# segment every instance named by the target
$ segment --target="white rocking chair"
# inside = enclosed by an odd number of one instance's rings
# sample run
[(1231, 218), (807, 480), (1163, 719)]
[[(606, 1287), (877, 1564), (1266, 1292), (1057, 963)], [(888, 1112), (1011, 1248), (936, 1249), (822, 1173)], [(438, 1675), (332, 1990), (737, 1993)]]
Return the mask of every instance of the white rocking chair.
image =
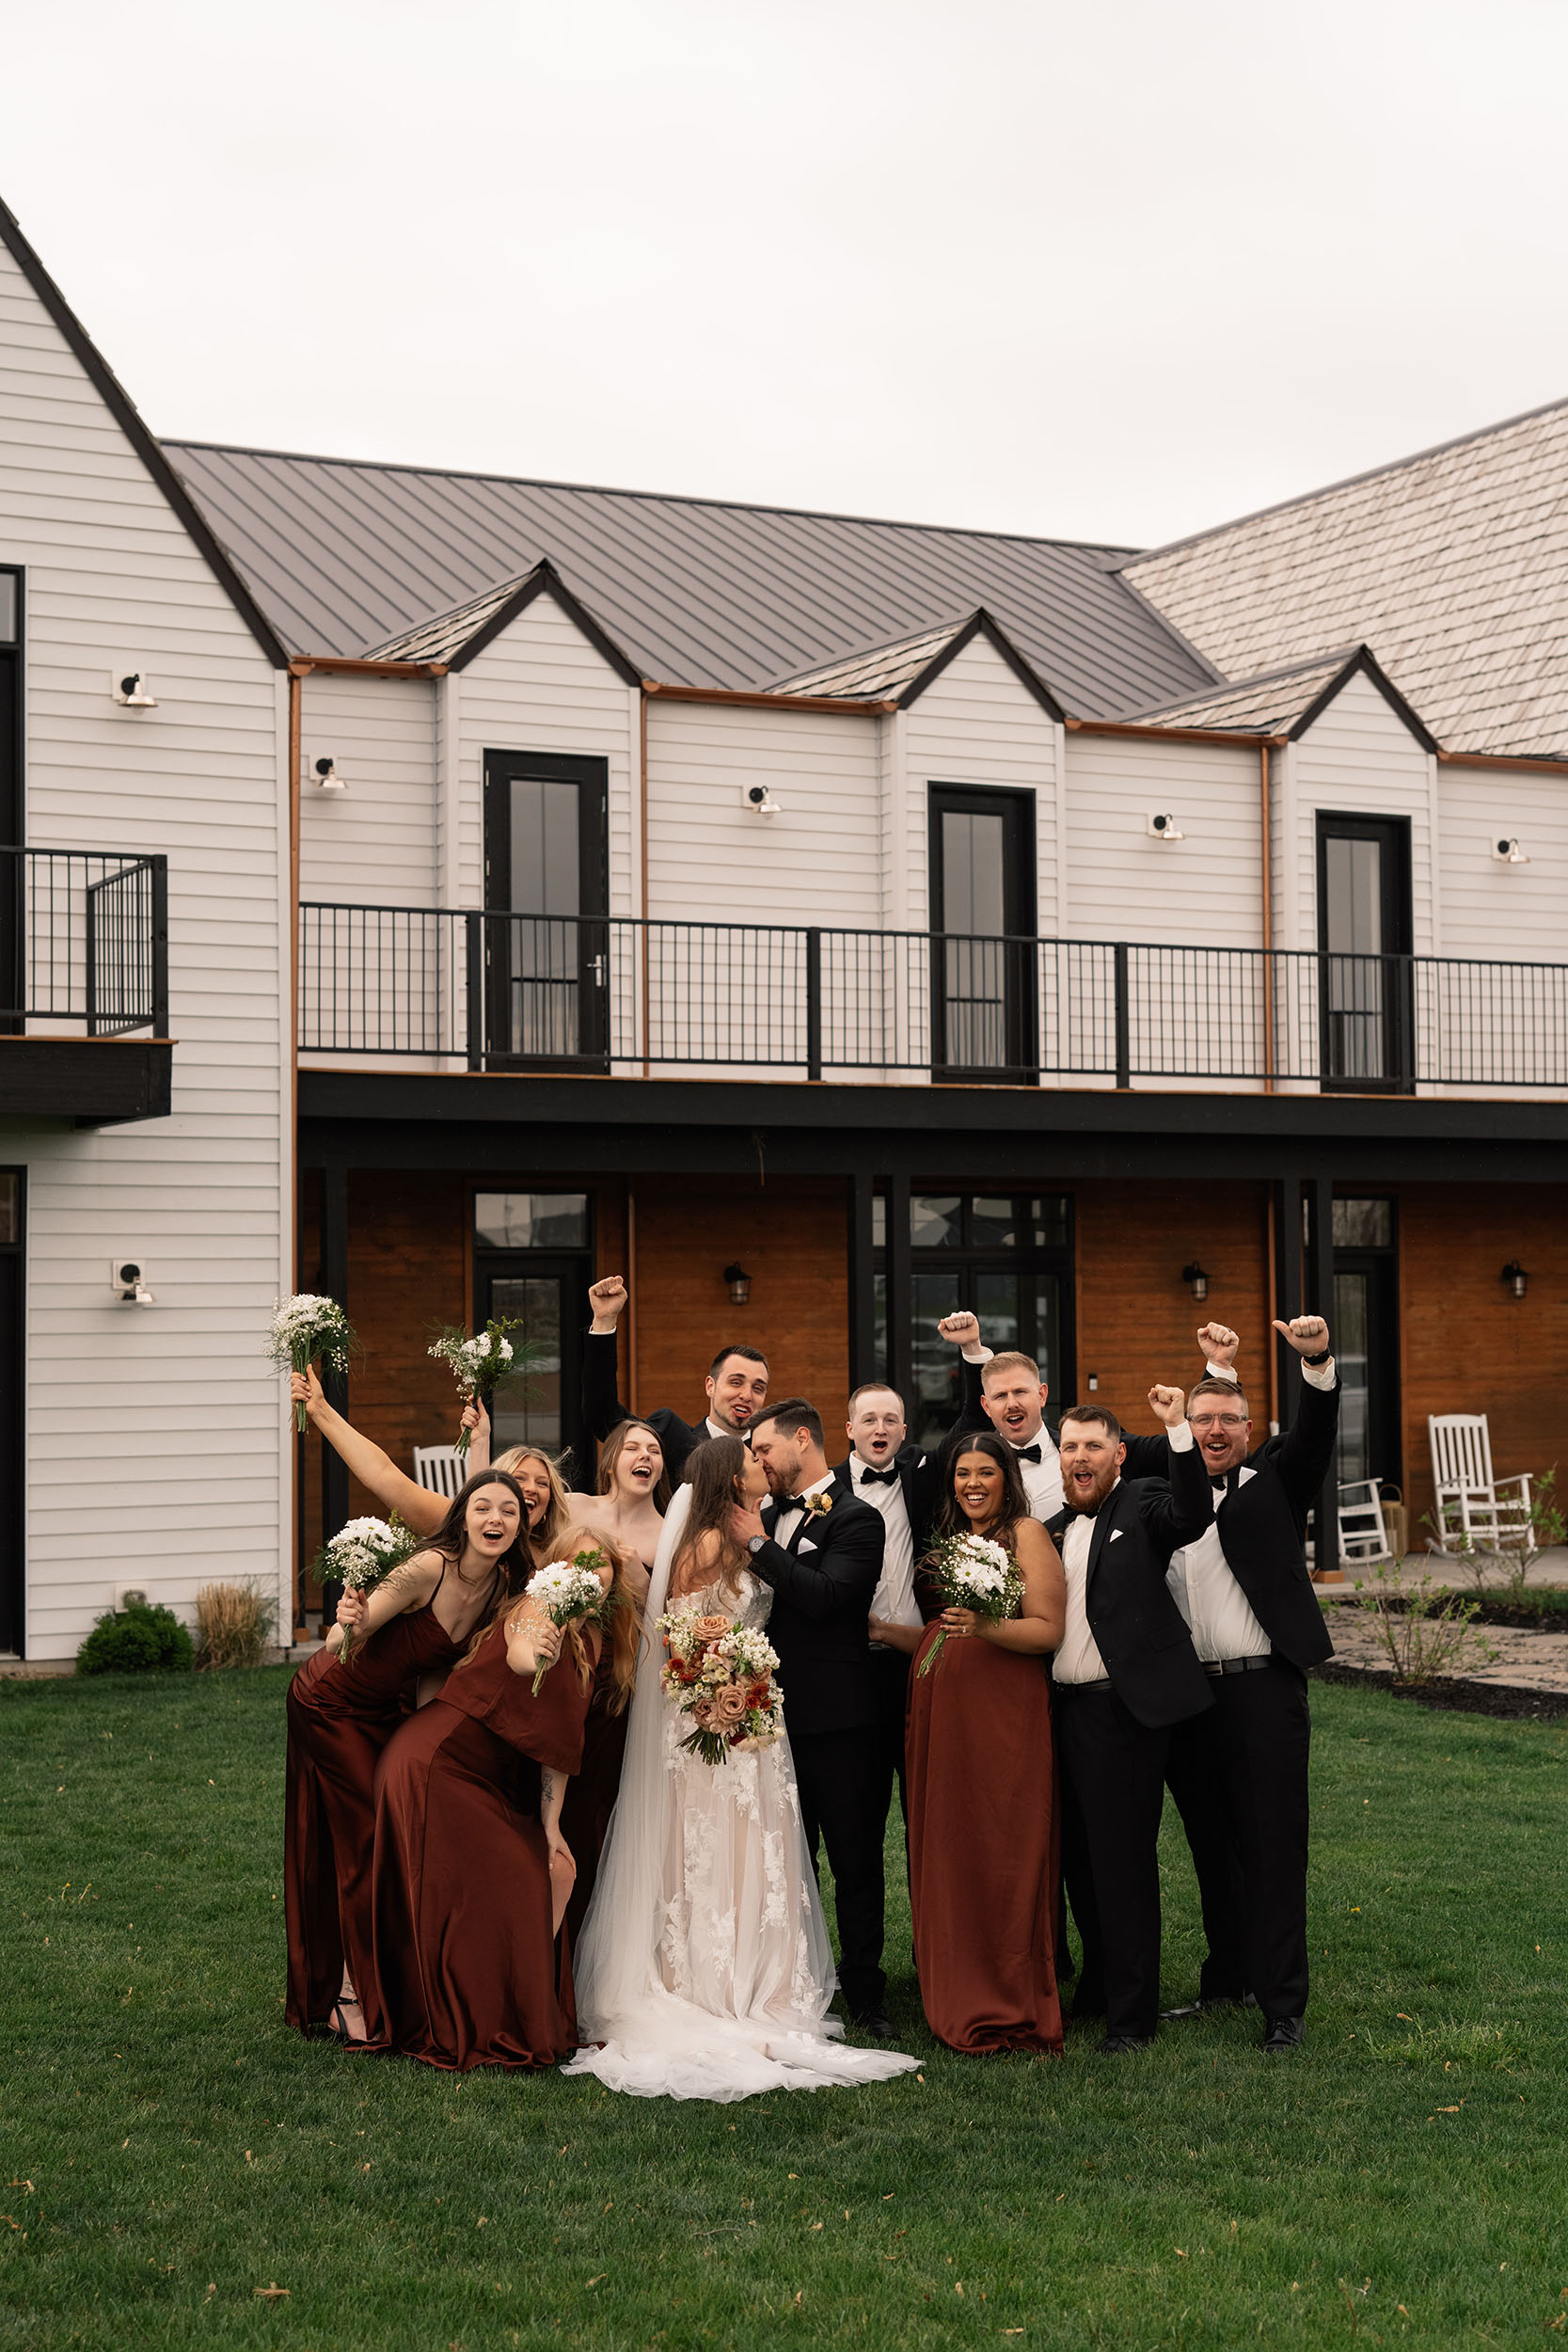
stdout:
[(455, 1498), (461, 1489), (465, 1476), (465, 1458), (459, 1456), (454, 1446), (415, 1447), (413, 1455), (415, 1483), (450, 1500)]
[(1520, 1474), (1497, 1480), (1494, 1477), (1486, 1415), (1428, 1416), (1436, 1500), (1437, 1541), (1443, 1548), (1452, 1543), (1462, 1549), (1497, 1549), (1528, 1545), (1531, 1535), (1530, 1474)]
[(1390, 1547), (1378, 1480), (1370, 1479), (1339, 1484), (1339, 1557), (1341, 1566), (1377, 1565), (1395, 1557)]

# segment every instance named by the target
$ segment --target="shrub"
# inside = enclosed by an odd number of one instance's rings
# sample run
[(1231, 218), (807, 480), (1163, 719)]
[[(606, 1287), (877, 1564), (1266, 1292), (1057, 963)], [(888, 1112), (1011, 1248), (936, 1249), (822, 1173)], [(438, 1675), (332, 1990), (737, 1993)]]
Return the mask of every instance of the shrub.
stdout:
[(80, 1674), (190, 1671), (194, 1663), (194, 1648), (189, 1631), (167, 1607), (131, 1602), (122, 1612), (111, 1611), (100, 1618), (78, 1650), (75, 1670)]
[(249, 1581), (213, 1582), (198, 1589), (196, 1597), (197, 1631), (197, 1666), (204, 1670), (257, 1666), (273, 1638), (277, 1606), (276, 1598)]

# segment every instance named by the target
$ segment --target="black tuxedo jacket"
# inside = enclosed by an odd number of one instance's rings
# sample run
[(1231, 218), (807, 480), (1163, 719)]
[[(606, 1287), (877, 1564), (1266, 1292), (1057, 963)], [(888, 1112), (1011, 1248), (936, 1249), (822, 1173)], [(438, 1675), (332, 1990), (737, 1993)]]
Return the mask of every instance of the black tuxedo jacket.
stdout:
[[(1328, 1391), (1302, 1380), (1296, 1416), (1289, 1430), (1269, 1438), (1246, 1458), (1255, 1475), (1243, 1484), (1234, 1483), (1213, 1513), (1225, 1558), (1275, 1651), (1304, 1670), (1334, 1653), (1323, 1609), (1305, 1564), (1306, 1519), (1328, 1476), (1336, 1444), (1340, 1393), (1338, 1380)], [(1136, 1446), (1139, 1472), (1152, 1474), (1150, 1450), (1164, 1447), (1164, 1439), (1141, 1438), (1128, 1440), (1128, 1468), (1132, 1466)]]
[[(581, 1406), (584, 1422), (594, 1438), (602, 1443), (621, 1422), (632, 1417), (627, 1406), (618, 1398), (617, 1333), (584, 1335)], [(673, 1488), (679, 1486), (690, 1453), (709, 1436), (705, 1415), (694, 1425), (689, 1424), (669, 1407), (660, 1407), (636, 1417), (653, 1429), (658, 1437)]]
[[(1097, 1515), (1086, 1568), (1085, 1605), (1088, 1621), (1114, 1688), (1137, 1722), (1157, 1729), (1194, 1716), (1214, 1704), (1210, 1679), (1196, 1657), (1188, 1628), (1164, 1580), (1172, 1552), (1205, 1531), (1212, 1516), (1210, 1485), (1196, 1446), (1176, 1454), (1162, 1438), (1166, 1476), (1121, 1479)], [(1066, 1509), (1046, 1524), (1059, 1549), (1074, 1515)]]
[[(831, 1507), (819, 1516), (807, 1513), (784, 1547), (769, 1538), (750, 1557), (752, 1568), (776, 1596), (766, 1630), (780, 1659), (780, 1681), (785, 1696), (785, 1723), (791, 1738), (870, 1727), (877, 1720), (877, 1688), (871, 1665), (866, 1620), (881, 1569), (886, 1532), (879, 1512), (830, 1487)], [(781, 1506), (771, 1500), (764, 1507), (765, 1528), (772, 1529)]]
[[(907, 1443), (890, 1460), (896, 1470), (911, 1534), (914, 1562), (917, 1566), (928, 1545), (929, 1527), (941, 1496), (941, 1476), (946, 1447), (927, 1451)], [(852, 1499), (865, 1502), (860, 1484), (863, 1466), (852, 1455), (834, 1467), (832, 1492), (836, 1501)]]

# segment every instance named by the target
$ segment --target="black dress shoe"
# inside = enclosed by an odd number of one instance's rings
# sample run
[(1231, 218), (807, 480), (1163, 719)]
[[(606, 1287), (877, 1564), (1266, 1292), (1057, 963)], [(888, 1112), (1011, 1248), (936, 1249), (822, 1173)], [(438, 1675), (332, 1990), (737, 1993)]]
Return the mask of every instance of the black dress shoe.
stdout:
[(1304, 2020), (1300, 2017), (1279, 2017), (1269, 2020), (1262, 2048), (1266, 2054), (1282, 2054), (1300, 2046), (1304, 2037)]
[(1099, 2044), (1097, 2054), (1118, 2056), (1145, 2050), (1151, 2046), (1153, 2036), (1122, 2033), (1107, 2035)]
[(890, 2042), (895, 2038), (895, 2026), (880, 2010), (873, 2010), (855, 2016), (851, 2020), (854, 2030), (879, 2041)]

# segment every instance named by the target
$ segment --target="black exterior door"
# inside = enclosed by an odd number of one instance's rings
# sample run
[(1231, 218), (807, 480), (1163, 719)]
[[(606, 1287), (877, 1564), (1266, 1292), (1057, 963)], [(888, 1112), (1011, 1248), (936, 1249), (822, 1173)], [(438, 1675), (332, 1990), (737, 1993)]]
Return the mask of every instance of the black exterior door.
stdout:
[(514, 1445), (533, 1444), (553, 1457), (571, 1454), (564, 1474), (581, 1486), (591, 1482), (595, 1454), (581, 1421), (581, 1344), (586, 1292), (594, 1278), (593, 1219), (587, 1194), (519, 1190), (476, 1194), (473, 1231), (474, 1328), (481, 1331), (492, 1316), (522, 1324), (521, 1339), (536, 1351), (535, 1369), (512, 1393), (500, 1392), (492, 1403), (492, 1456)]
[(1321, 814), (1318, 819), (1318, 867), (1322, 1084), (1339, 1091), (1410, 1091), (1413, 1085), (1413, 1050), (1409, 826), (1407, 820)]
[(0, 568), (0, 1034), (20, 1033), (24, 1025), (19, 1015), (25, 999), (24, 961), (25, 874), (22, 856), (5, 854), (8, 850), (19, 850), (24, 839), (23, 703), (22, 681), (23, 577), (19, 570)]
[(25, 1487), (24, 1452), (24, 1179), (21, 1172), (0, 1170), (0, 1653), (24, 1654), (24, 1503)]
[(1026, 1082), (1038, 1075), (1036, 972), (1035, 798), (1032, 792), (990, 790), (936, 784), (930, 787), (929, 832), (930, 916), (933, 935), (931, 981), (933, 1073), (938, 1076)]
[(1373, 1479), (1399, 1485), (1402, 1482), (1396, 1204), (1388, 1198), (1334, 1200), (1334, 1294), (1332, 1332), (1342, 1393), (1338, 1439), (1338, 1476), (1341, 1482)]
[(492, 1067), (554, 1069), (606, 1065), (608, 1058), (607, 982), (609, 961), (607, 843), (608, 763), (600, 758), (490, 752), (484, 757), (486, 1063)]

